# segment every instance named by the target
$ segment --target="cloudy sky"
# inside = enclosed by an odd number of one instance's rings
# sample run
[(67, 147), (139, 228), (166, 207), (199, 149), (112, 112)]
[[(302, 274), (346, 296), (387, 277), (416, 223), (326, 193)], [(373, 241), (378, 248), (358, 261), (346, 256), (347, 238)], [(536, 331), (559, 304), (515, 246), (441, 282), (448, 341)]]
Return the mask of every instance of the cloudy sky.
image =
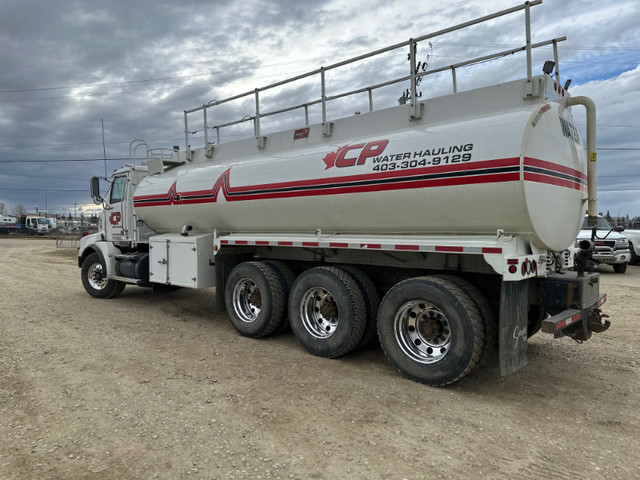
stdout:
[[(157, 147), (184, 146), (183, 110), (243, 92), (383, 47), (520, 4), (514, 0), (495, 0), (491, 2), (416, 0), (357, 1), (353, 0), (242, 0), (228, 1), (100, 0), (0, 0), (0, 200), (10, 213), (19, 203), (30, 212), (45, 209), (57, 213), (90, 212), (88, 179), (127, 164), (130, 141), (138, 137)], [(598, 107), (599, 211), (640, 217), (640, 2), (636, 0), (546, 0), (531, 9), (533, 43), (564, 36), (568, 39), (559, 45), (561, 83), (571, 78), (570, 93), (592, 97)], [(420, 44), (418, 54), (428, 70), (524, 45), (523, 12)], [(407, 72), (406, 50), (395, 51), (367, 63), (358, 70), (348, 68), (327, 73), (328, 95), (372, 84)], [(459, 90), (467, 89), (526, 76), (523, 54), (458, 70)], [(263, 95), (263, 109), (276, 108), (285, 96), (291, 104), (319, 98), (318, 82), (301, 82)], [(438, 74), (425, 78), (420, 87), (424, 97), (451, 92), (451, 74)], [(213, 122), (222, 122), (252, 114), (254, 103), (241, 101), (211, 113)], [(329, 115), (338, 118), (367, 108), (365, 98), (338, 102), (329, 106)], [(396, 105), (404, 87), (397, 85), (379, 90), (374, 97), (375, 107)], [(263, 131), (304, 124), (303, 114), (294, 117), (265, 120)], [(539, 73), (545, 60), (554, 58), (550, 47), (533, 51), (534, 73)], [(222, 141), (230, 141), (249, 131), (238, 128), (223, 132)], [(584, 133), (585, 120), (581, 107), (574, 109), (575, 119)], [(319, 110), (311, 108), (311, 124), (320, 122)], [(200, 131), (191, 142), (196, 146), (204, 140)]]

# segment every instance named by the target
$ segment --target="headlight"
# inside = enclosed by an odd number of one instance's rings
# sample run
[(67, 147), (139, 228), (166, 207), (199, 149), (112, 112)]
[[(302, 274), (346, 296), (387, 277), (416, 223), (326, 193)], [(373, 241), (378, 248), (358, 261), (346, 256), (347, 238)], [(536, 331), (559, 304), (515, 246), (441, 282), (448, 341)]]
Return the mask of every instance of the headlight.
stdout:
[(628, 248), (629, 244), (628, 240), (625, 238), (618, 238), (620, 239), (616, 239), (616, 248)]

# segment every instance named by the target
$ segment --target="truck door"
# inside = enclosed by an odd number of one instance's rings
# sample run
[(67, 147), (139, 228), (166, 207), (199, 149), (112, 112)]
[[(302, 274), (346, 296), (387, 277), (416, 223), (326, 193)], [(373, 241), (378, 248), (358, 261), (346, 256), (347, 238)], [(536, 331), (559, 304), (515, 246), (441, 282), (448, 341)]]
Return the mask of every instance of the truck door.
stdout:
[(129, 229), (128, 220), (125, 214), (125, 208), (126, 190), (128, 186), (127, 176), (116, 176), (113, 180), (109, 193), (109, 204), (106, 212), (106, 240), (115, 241), (127, 241), (130, 239), (129, 234)]

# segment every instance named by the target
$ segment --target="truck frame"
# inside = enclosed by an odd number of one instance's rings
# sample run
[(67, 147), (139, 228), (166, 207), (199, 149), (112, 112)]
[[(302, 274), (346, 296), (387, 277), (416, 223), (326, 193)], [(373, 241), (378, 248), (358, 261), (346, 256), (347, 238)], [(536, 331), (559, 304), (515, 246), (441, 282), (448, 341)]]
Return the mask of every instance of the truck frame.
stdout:
[[(302, 182), (284, 187), (237, 188), (224, 175), (210, 190), (179, 193), (174, 190), (165, 195), (136, 195), (136, 187), (147, 178), (196, 161), (205, 164), (217, 149), (256, 155), (268, 145), (284, 145), (295, 140), (337, 137), (347, 130), (361, 134), (391, 123), (399, 129), (429, 114), (441, 114), (461, 108), (482, 110), (483, 102), (470, 102), (470, 92), (457, 92), (456, 70), (472, 64), (519, 52), (526, 53), (527, 78), (474, 91), (473, 98), (500, 98), (506, 92), (522, 96), (523, 102), (540, 102), (544, 114), (544, 90), (551, 86), (560, 94), (557, 46), (565, 37), (531, 44), (529, 10), (542, 1), (533, 1), (251, 91), (185, 111), (185, 150), (153, 148), (139, 138), (130, 144), (131, 164), (116, 171), (105, 199), (100, 196), (98, 177), (91, 178), (92, 198), (104, 206), (98, 233), (83, 238), (77, 255), (85, 290), (97, 298), (114, 298), (129, 284), (163, 290), (167, 287), (216, 288), (215, 310), (226, 311), (233, 326), (243, 336), (258, 338), (290, 328), (304, 349), (317, 356), (337, 358), (378, 338), (390, 362), (406, 377), (436, 387), (456, 382), (498, 351), (502, 375), (514, 373), (527, 364), (527, 338), (541, 330), (557, 337), (568, 336), (580, 342), (609, 327), (609, 321), (603, 322), (600, 308), (607, 296), (599, 291), (599, 274), (572, 270), (577, 248), (554, 252), (538, 247), (528, 238), (498, 229), (494, 234), (436, 234), (304, 232), (208, 231), (196, 231), (187, 218), (179, 231), (157, 231), (139, 217), (137, 208), (155, 205), (187, 204), (194, 199), (271, 198), (274, 194), (304, 198), (312, 187), (320, 190), (329, 186)], [(432, 70), (419, 70), (416, 55), (418, 43), (460, 29), (524, 10), (527, 41), (524, 46)], [(325, 72), (408, 46), (409, 74), (377, 85), (328, 96)], [(260, 93), (308, 77), (320, 77), (321, 99), (268, 112), (261, 110)], [(567, 103), (587, 107), (587, 139), (588, 173), (589, 217), (596, 217), (595, 151), (595, 108), (589, 98), (567, 98)], [(419, 100), (418, 86), (422, 78), (441, 71), (451, 71), (454, 88), (446, 106)], [(241, 98), (255, 98), (255, 114), (235, 121), (210, 126), (207, 113), (210, 109)], [(328, 102), (363, 93), (369, 96), (370, 114), (330, 121), (327, 111)], [(261, 128), (261, 118), (296, 110), (305, 110), (305, 127), (265, 135)], [(373, 92), (380, 88), (408, 81), (406, 104), (377, 112), (373, 107)], [(553, 45), (557, 77), (532, 75), (531, 49)], [(326, 157), (327, 167), (356, 161), (376, 151), (376, 146), (363, 143)], [(249, 121), (253, 123), (253, 137), (221, 145), (220, 130)], [(191, 148), (189, 114), (203, 113), (204, 147)], [(384, 187), (361, 183), (341, 185), (344, 193)], [(313, 104), (321, 107), (321, 123), (309, 124), (309, 109)], [(137, 149), (144, 149), (143, 165), (137, 164)], [(411, 156), (391, 161), (412, 162)], [(208, 136), (215, 130), (215, 143)]]

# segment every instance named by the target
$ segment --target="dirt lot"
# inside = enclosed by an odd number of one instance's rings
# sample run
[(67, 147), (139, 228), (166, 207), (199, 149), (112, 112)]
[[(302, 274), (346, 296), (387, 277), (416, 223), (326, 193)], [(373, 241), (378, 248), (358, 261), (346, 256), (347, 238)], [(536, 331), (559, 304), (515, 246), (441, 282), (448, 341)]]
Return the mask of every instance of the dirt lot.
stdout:
[(224, 315), (213, 315), (213, 289), (201, 291), (180, 290), (158, 298), (138, 287), (129, 287), (114, 300), (95, 300), (83, 291), (73, 249), (56, 249), (54, 241), (1, 239), (0, 252), (0, 479), (121, 479), (125, 478), (280, 479), (585, 478), (640, 478), (640, 333), (638, 327), (640, 267), (630, 267), (624, 276), (603, 267), (602, 282), (609, 299), (604, 308), (613, 322), (612, 328), (582, 345), (567, 339), (555, 340), (541, 333), (530, 340), (528, 367), (512, 376), (501, 378), (497, 364), (478, 371), (452, 387), (435, 389), (405, 380), (391, 367), (378, 346), (333, 361), (305, 354), (290, 333), (255, 341), (238, 336)]

